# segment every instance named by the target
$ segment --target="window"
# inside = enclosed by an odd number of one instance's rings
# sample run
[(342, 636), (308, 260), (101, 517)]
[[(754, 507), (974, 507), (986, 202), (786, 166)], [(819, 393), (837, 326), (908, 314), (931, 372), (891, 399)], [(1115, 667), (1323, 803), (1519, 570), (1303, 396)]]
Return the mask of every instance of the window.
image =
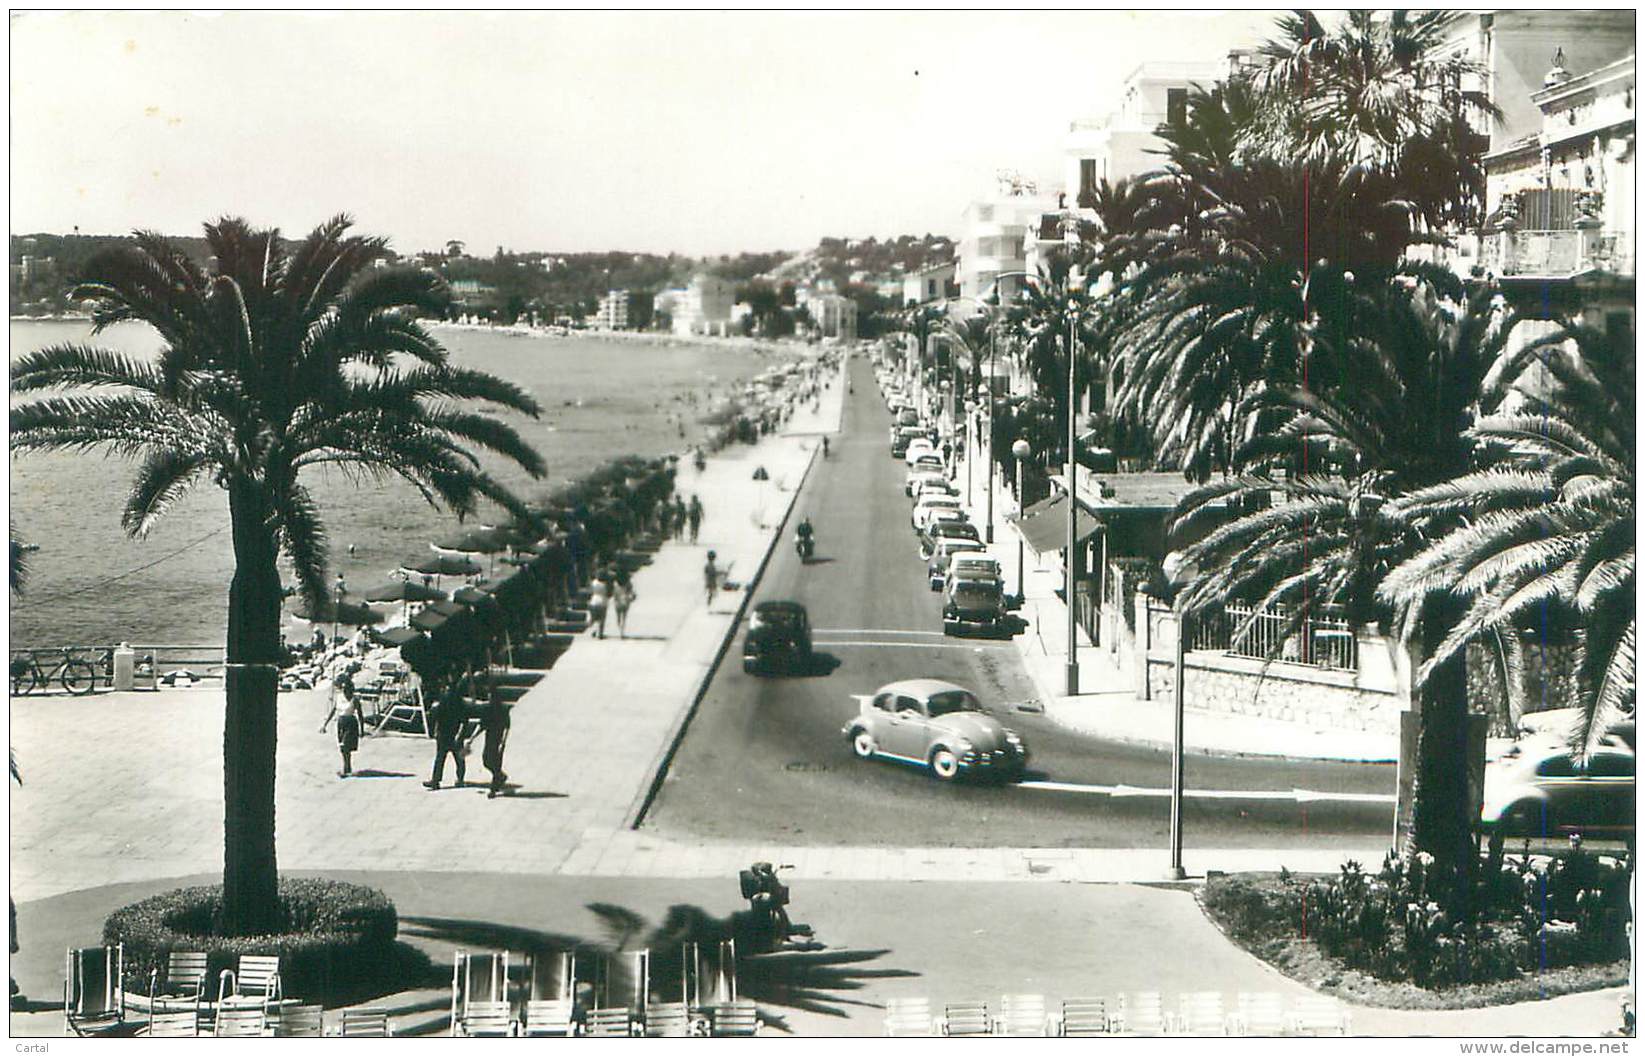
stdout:
[(1096, 158), (1082, 158), (1079, 163), (1079, 188), (1077, 205), (1083, 208), (1090, 208), (1094, 206), (1095, 202), (1094, 196), (1098, 181)]
[(917, 700), (906, 696), (898, 696), (896, 699), (896, 709), (898, 712), (909, 711), (919, 713), (923, 712)]
[(1547, 759), (1538, 765), (1536, 772), (1539, 777), (1572, 777), (1574, 773), (1571, 761), (1568, 757), (1560, 756)]
[(1635, 762), (1633, 756), (1616, 753), (1601, 753), (1591, 757), (1586, 773), (1591, 777), (1606, 778), (1635, 777)]
[(963, 691), (948, 691), (932, 695), (929, 701), (929, 713), (934, 717), (957, 712), (981, 711), (980, 705), (970, 693)]
[(889, 712), (894, 711), (892, 695), (886, 694), (882, 694), (875, 697), (872, 703), (874, 708), (880, 710)]
[(1172, 124), (1186, 121), (1188, 105), (1188, 90), (1184, 88), (1169, 88), (1167, 92), (1167, 121)]

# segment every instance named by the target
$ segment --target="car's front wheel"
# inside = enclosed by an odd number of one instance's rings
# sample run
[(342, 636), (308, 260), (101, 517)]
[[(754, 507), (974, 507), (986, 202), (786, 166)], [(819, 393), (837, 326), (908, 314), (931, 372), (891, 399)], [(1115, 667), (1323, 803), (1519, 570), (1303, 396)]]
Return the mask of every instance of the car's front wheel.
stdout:
[(960, 768), (959, 759), (951, 750), (944, 748), (938, 748), (932, 754), (930, 760), (930, 767), (933, 775), (940, 781), (951, 781), (958, 777)]
[(874, 756), (877, 747), (873, 737), (867, 730), (859, 730), (852, 736), (852, 748), (855, 755), (861, 759), (868, 759)]

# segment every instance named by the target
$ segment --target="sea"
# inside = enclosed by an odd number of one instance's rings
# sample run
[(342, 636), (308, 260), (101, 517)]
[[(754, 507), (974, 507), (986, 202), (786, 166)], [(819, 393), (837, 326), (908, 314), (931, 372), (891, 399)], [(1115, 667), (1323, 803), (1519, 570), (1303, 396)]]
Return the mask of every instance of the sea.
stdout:
[[(9, 513), (13, 535), (39, 548), (28, 553), (24, 590), (11, 594), (9, 636), (12, 647), (116, 644), (221, 645), (224, 636), (227, 593), (233, 566), (225, 493), (206, 480), (170, 510), (145, 539), (131, 539), (121, 527), (121, 512), (134, 478), (135, 463), (95, 452), (9, 454)], [(654, 456), (683, 451), (706, 433), (701, 417), (735, 396), (754, 376), (792, 355), (740, 346), (632, 341), (500, 329), (438, 327), (434, 331), (454, 364), (498, 374), (530, 391), (545, 409), (539, 419), (511, 413), (504, 416), (542, 453), (549, 470), (537, 481), (502, 460), (488, 460), (487, 467), (528, 498), (537, 498), (613, 457), (628, 454)], [(330, 544), (333, 578), (340, 571), (351, 594), (384, 583), (404, 561), (430, 554), (429, 544), (462, 528), (451, 512), (434, 509), (406, 482), (310, 469), (303, 478), (320, 505)], [(88, 342), (145, 356), (158, 353), (159, 336), (140, 324), (120, 324), (93, 336), (87, 321), (12, 321), (9, 326), (10, 357), (63, 342)], [(294, 641), (305, 639), (312, 629), (288, 617), (287, 628)], [(469, 519), (467, 525), (495, 520), (496, 508)]]

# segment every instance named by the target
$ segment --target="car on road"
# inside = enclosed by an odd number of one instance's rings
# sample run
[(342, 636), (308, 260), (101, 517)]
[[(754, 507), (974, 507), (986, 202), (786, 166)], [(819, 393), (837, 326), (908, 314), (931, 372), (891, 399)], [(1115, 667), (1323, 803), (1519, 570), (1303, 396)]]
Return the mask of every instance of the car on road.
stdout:
[(943, 616), (944, 634), (956, 634), (972, 627), (991, 633), (1001, 627), (1007, 615), (1002, 582), (997, 576), (973, 577), (956, 566), (964, 555), (956, 554), (950, 563), (950, 574), (945, 586)]
[(929, 444), (922, 429), (916, 426), (910, 427), (899, 427), (891, 443), (891, 454), (895, 457), (904, 457), (911, 443), (918, 442)]
[(918, 434), (910, 440), (904, 452), (903, 457), (906, 464), (911, 468), (921, 456), (929, 455), (941, 459), (935, 447), (926, 432), (919, 427), (902, 427), (906, 429), (919, 429)]
[(916, 482), (930, 479), (926, 476), (934, 474), (943, 478), (944, 470), (941, 458), (935, 455), (924, 455), (911, 465), (905, 477), (905, 496), (914, 496)]
[(957, 495), (958, 491), (948, 479), (942, 470), (928, 470), (920, 471), (912, 477), (910, 496), (917, 503), (919, 499), (928, 494)]
[(743, 670), (750, 675), (764, 672), (802, 669), (809, 664), (812, 654), (811, 628), (806, 607), (794, 601), (766, 601), (755, 606), (749, 617), (743, 645)]
[(956, 556), (950, 563), (950, 573), (954, 578), (977, 579), (991, 579), (1004, 581), (999, 561), (984, 554), (964, 553)]
[(945, 509), (959, 511), (961, 503), (957, 496), (929, 495), (921, 498), (915, 506), (911, 515), (911, 524), (916, 532), (923, 531), (933, 511)]
[(948, 562), (957, 553), (981, 553), (984, 549), (983, 545), (975, 540), (956, 537), (941, 537), (936, 540), (934, 547), (928, 558), (928, 581), (933, 591), (941, 590), (946, 582), (948, 573)]
[(964, 774), (1020, 778), (1028, 762), (1028, 749), (1021, 737), (984, 709), (974, 694), (959, 685), (933, 679), (913, 679), (887, 684), (871, 695), (859, 697), (859, 713), (841, 730), (859, 759), (885, 758), (925, 768), (938, 780), (951, 781)]
[(1632, 843), (1635, 829), (1635, 755), (1627, 741), (1609, 734), (1584, 762), (1571, 753), (1568, 740), (1563, 735), (1538, 733), (1515, 742), (1498, 758), (1488, 761), (1485, 771), (1481, 826), (1498, 846), (1506, 837), (1547, 837), (1577, 833), (1593, 837), (1619, 839)]
[(921, 532), (920, 553), (922, 558), (929, 559), (939, 540), (946, 538), (961, 538), (980, 542), (980, 536), (975, 526), (962, 518), (958, 519), (929, 520), (925, 529)]

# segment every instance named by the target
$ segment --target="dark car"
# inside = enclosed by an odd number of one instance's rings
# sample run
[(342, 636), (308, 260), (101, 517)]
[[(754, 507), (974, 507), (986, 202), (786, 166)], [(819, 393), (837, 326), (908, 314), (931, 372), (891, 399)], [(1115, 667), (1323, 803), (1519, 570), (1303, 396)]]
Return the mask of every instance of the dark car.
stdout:
[(931, 521), (921, 534), (920, 549), (921, 558), (929, 560), (940, 539), (945, 538), (967, 539), (973, 541), (980, 541), (980, 536), (975, 526), (964, 520)]
[(811, 630), (806, 609), (798, 603), (789, 601), (762, 602), (754, 608), (749, 618), (743, 646), (743, 667), (745, 672), (752, 674), (763, 671), (803, 668), (809, 663), (812, 651)]

